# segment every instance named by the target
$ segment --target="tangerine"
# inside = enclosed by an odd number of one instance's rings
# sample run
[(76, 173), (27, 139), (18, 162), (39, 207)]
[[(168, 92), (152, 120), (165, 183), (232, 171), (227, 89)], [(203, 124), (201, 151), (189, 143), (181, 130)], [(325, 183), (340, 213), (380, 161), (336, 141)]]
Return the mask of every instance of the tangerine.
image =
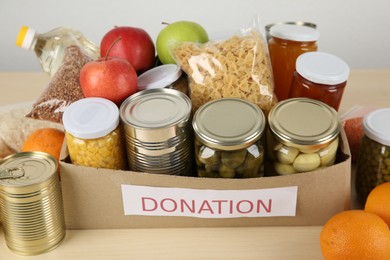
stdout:
[(375, 187), (369, 194), (366, 201), (365, 205), (364, 210), (368, 212), (374, 213), (381, 217), (387, 224), (390, 228), (390, 182), (384, 182)]
[(59, 160), (60, 155), (65, 135), (63, 131), (55, 128), (46, 127), (48, 128), (41, 128), (34, 131), (28, 136), (24, 142), (21, 150), (22, 152), (31, 151), (36, 151), (45, 152), (51, 155), (58, 160)]
[(382, 218), (375, 214), (361, 210), (347, 210), (336, 214), (329, 219), (322, 228), (320, 235), (320, 243), (321, 251), (325, 259), (390, 259), (390, 232), (389, 228)]

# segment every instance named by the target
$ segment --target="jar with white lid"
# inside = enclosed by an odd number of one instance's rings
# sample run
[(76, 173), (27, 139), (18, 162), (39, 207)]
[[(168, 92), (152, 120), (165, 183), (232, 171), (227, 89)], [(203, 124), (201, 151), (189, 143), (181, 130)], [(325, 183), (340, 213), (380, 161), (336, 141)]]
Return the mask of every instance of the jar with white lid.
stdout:
[(67, 145), (71, 161), (74, 164), (92, 167), (127, 170), (126, 155), (124, 145), (121, 126), (120, 127), (119, 111), (118, 107), (111, 101), (103, 98), (92, 97), (79, 100), (73, 103), (66, 108), (63, 115), (63, 122)]
[(247, 178), (264, 176), (264, 161), (265, 153), (263, 137), (263, 132), (266, 123), (264, 113), (255, 105), (242, 99), (234, 98), (224, 98), (208, 102), (200, 107), (196, 112), (193, 119), (193, 127), (195, 135), (195, 153), (198, 177), (227, 178)]
[(296, 61), (296, 67), (290, 91), (289, 98), (300, 97), (305, 97), (319, 100), (333, 107), (337, 112), (339, 108), (350, 71), (348, 64), (338, 57), (329, 53), (321, 52), (308, 52), (299, 56)]
[(186, 76), (178, 65), (174, 64), (164, 64), (166, 65), (161, 65), (153, 68), (141, 74), (138, 78), (138, 91), (148, 89), (163, 88), (174, 89), (180, 91), (188, 96), (188, 82)]
[(359, 150), (359, 155), (357, 164), (356, 181), (356, 190), (359, 202), (364, 205), (368, 195), (376, 186), (384, 182), (390, 181), (390, 108), (381, 108), (383, 109), (378, 109), (366, 115), (363, 120), (363, 124), (364, 134), (361, 140)]
[(312, 171), (333, 165), (336, 160), (339, 143), (339, 135), (341, 128), (341, 124), (336, 111), (331, 107), (322, 102), (307, 98), (292, 98), (277, 103), (271, 110), (268, 116), (269, 130), (267, 133), (267, 141), (268, 155), (271, 161), (272, 168), (266, 171), (271, 175), (286, 175)]
[(287, 99), (289, 95), (291, 83), (295, 69), (295, 64), (296, 60), (302, 53), (316, 51), (318, 50), (317, 42), (319, 38), (319, 33), (317, 29), (306, 26), (287, 24), (278, 24), (271, 27), (270, 32), (271, 38), (268, 43), (269, 53), (273, 71), (275, 86), (275, 93), (279, 101)]

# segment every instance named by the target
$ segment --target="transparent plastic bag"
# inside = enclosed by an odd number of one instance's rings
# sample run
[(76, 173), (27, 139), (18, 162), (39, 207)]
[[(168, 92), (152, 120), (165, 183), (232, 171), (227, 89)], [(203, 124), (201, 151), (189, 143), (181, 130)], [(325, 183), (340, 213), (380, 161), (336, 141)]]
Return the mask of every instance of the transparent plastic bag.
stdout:
[(30, 112), (26, 114), (26, 117), (54, 122), (58, 123), (62, 123), (62, 115), (66, 108), (72, 103), (84, 97), (79, 80), (80, 71), (84, 64), (92, 60), (90, 57), (85, 54), (78, 46), (72, 45), (65, 50), (64, 62), (51, 79), (48, 86), (41, 94), (34, 104)]
[(174, 58), (183, 71), (187, 74), (189, 83), (189, 95), (191, 99), (194, 112), (202, 105), (212, 100), (232, 97), (245, 99), (259, 106), (266, 114), (277, 102), (274, 92), (274, 86), (273, 77), (267, 45), (261, 32), (256, 23), (249, 28), (243, 28), (240, 32), (233, 35), (227, 39), (221, 40), (210, 41), (204, 44), (190, 42), (186, 42), (175, 46), (171, 49)]

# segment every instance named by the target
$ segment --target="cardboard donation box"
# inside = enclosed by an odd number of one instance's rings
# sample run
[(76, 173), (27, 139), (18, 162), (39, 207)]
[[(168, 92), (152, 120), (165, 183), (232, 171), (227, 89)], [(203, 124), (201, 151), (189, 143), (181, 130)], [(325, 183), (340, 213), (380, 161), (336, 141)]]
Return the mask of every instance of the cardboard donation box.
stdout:
[(322, 225), (333, 215), (339, 212), (350, 208), (351, 180), (351, 159), (347, 139), (342, 130), (336, 165), (310, 172), (281, 176), (244, 179), (222, 179), (176, 176), (94, 168), (74, 165), (64, 160), (60, 162), (61, 180), (66, 225), (67, 229), (105, 229), (128, 228), (171, 228), (196, 227), (276, 226)]

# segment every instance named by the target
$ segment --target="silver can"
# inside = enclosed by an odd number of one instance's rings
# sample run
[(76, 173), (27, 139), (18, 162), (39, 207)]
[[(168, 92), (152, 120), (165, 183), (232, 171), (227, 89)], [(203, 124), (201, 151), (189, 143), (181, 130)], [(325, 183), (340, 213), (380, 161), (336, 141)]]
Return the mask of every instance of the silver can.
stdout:
[(162, 88), (164, 89), (150, 89), (141, 91), (127, 98), (122, 104), (120, 108), (120, 117), (123, 124), (129, 168), (134, 171), (175, 175), (190, 175), (193, 160), (191, 130), (190, 126), (191, 102), (189, 98), (180, 91)]
[(53, 249), (58, 246), (65, 236), (65, 225), (61, 191), (57, 172), (58, 168), (58, 164), (55, 158), (48, 154), (40, 152), (21, 152), (9, 156), (0, 161), (0, 204), (2, 215), (2, 223), (6, 242), (9, 249), (14, 252), (21, 255), (34, 255), (46, 252)]

